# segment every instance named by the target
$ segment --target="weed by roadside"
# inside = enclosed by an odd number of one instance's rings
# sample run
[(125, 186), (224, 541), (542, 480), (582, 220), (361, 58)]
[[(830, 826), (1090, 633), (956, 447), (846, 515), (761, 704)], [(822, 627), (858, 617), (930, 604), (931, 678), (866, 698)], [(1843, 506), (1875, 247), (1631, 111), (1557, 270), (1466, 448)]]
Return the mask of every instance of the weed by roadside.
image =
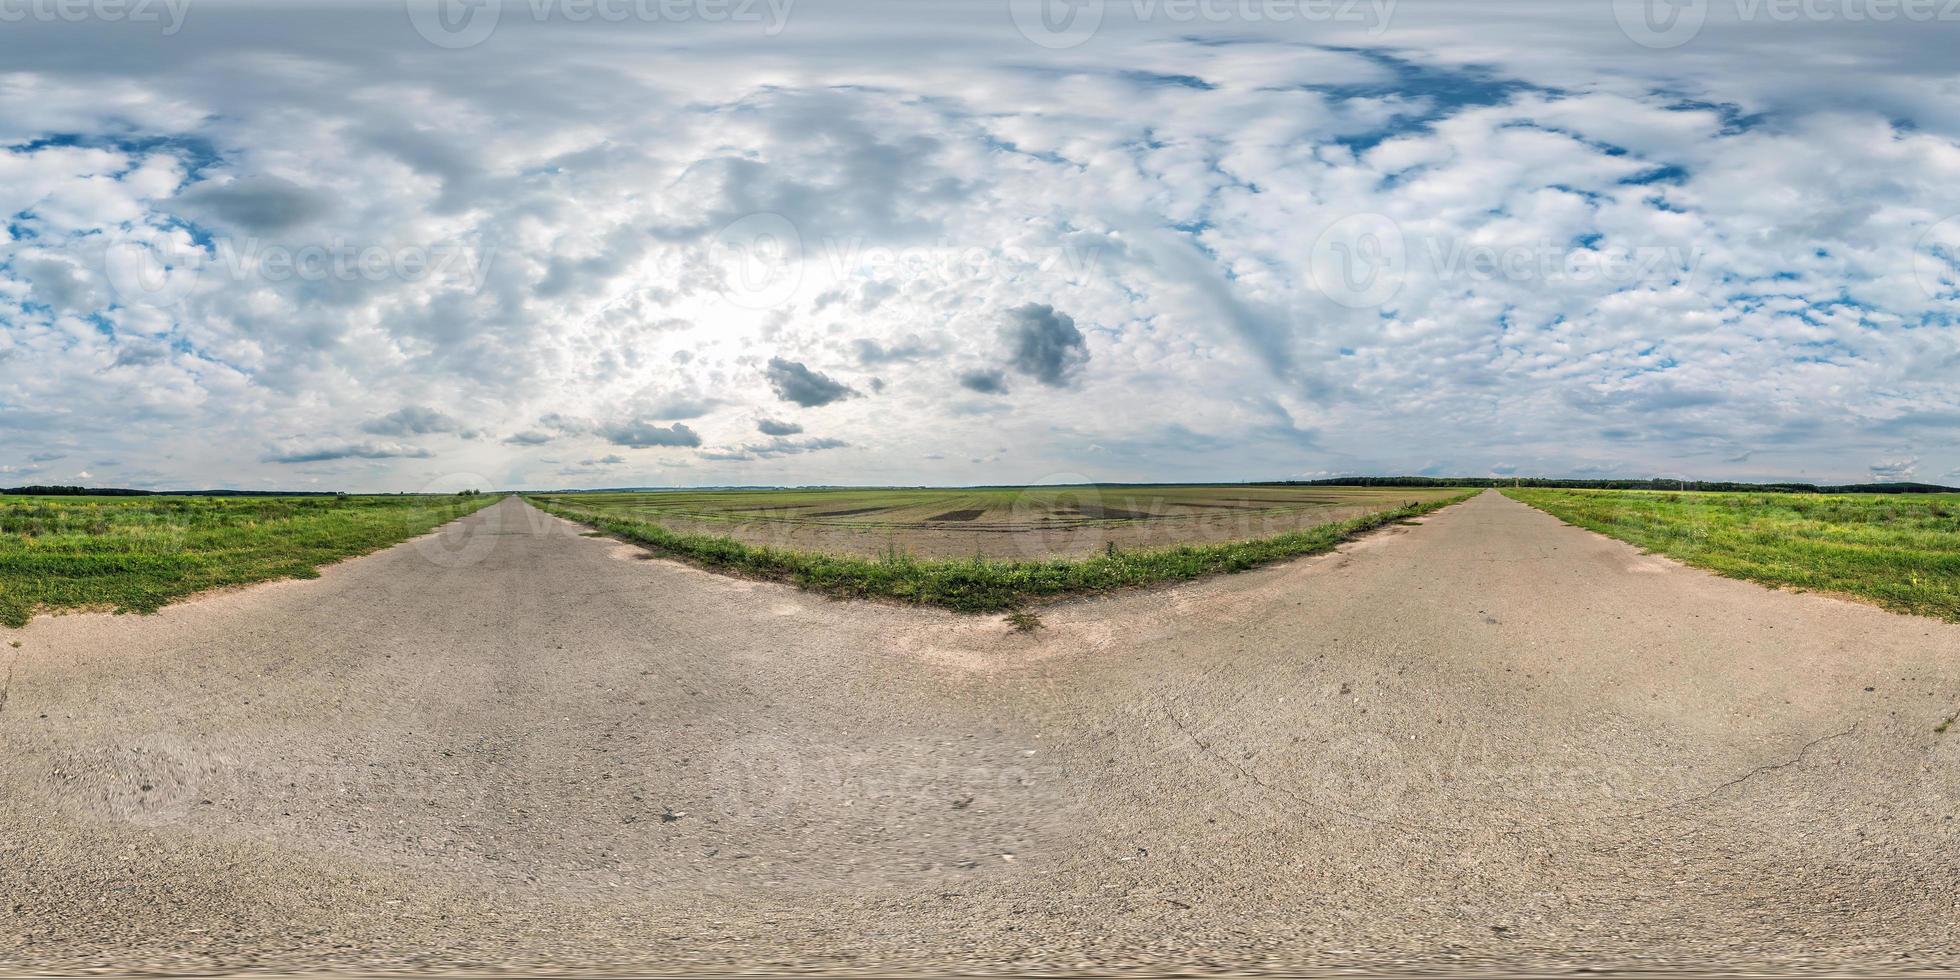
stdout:
[(1038, 615), (1029, 611), (1022, 610), (1008, 614), (1003, 620), (1013, 627), (1014, 632), (1023, 633), (1032, 633), (1044, 627), (1044, 624)]
[(1244, 570), (1329, 550), (1357, 534), (1428, 513), (1471, 496), (1466, 493), (1429, 501), (1414, 502), (1344, 522), (1326, 524), (1254, 540), (1150, 550), (1121, 550), (1079, 560), (917, 559), (895, 551), (876, 558), (788, 550), (746, 544), (729, 537), (678, 532), (649, 521), (617, 517), (572, 506), (561, 499), (526, 498), (545, 511), (702, 566), (790, 584), (839, 596), (878, 597), (969, 612), (1010, 611), (1036, 599), (1089, 594)]

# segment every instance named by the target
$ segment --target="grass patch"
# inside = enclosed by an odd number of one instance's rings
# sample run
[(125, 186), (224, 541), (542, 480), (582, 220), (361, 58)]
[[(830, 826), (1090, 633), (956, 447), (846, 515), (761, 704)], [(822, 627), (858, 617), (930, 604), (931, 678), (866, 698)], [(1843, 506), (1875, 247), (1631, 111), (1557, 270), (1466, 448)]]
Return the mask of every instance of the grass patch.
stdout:
[(1256, 540), (1152, 550), (1126, 550), (1080, 560), (918, 559), (894, 552), (878, 558), (788, 550), (746, 544), (729, 537), (678, 532), (649, 521), (615, 516), (577, 506), (564, 498), (527, 498), (544, 510), (696, 564), (748, 576), (792, 583), (807, 589), (847, 597), (879, 597), (970, 612), (1008, 611), (1036, 599), (1089, 594), (1239, 571), (1328, 550), (1362, 532), (1423, 514), (1469, 497), (1467, 493), (1408, 504), (1344, 522), (1326, 524)]
[(1817, 590), (1864, 598), (1888, 609), (1960, 621), (1960, 495), (1744, 493), (1506, 489), (1501, 492), (1574, 525), (1596, 531), (1709, 571), (1772, 586)]
[(1044, 623), (1037, 614), (1024, 610), (1009, 613), (1003, 620), (1010, 625), (1016, 633), (1032, 633), (1044, 627)]
[(38, 610), (106, 608), (121, 612), (150, 612), (178, 598), (213, 588), (294, 577), (315, 578), (321, 565), (390, 546), (496, 502), (497, 496), (389, 496), (232, 498), (152, 496), (136, 497), (54, 497), (0, 496), (0, 626), (23, 627)]

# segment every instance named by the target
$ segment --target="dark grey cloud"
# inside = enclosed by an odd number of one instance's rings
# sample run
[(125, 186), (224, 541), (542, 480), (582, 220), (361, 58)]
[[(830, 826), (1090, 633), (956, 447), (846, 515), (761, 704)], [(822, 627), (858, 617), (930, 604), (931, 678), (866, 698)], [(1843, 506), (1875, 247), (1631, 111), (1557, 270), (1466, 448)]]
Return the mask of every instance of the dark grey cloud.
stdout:
[(1883, 421), (1871, 427), (1872, 432), (1891, 434), (1902, 434), (1913, 430), (1928, 429), (1951, 431), (1960, 431), (1960, 412), (1950, 411), (1912, 411)]
[(125, 340), (118, 343), (116, 358), (112, 366), (118, 367), (129, 366), (145, 366), (165, 362), (169, 357), (169, 348), (164, 343), (136, 340)]
[(194, 185), (170, 202), (173, 208), (203, 220), (212, 220), (250, 232), (279, 232), (304, 224), (329, 212), (334, 202), (328, 195), (277, 177), (249, 176), (221, 183), (208, 181)]
[(728, 153), (695, 161), (674, 192), (713, 202), (699, 219), (655, 226), (650, 231), (665, 240), (693, 240), (751, 215), (779, 215), (797, 229), (852, 229), (875, 241), (923, 240), (938, 229), (940, 216), (964, 206), (975, 189), (942, 159), (947, 144), (938, 135), (894, 128), (887, 114), (866, 105), (852, 93), (829, 89), (797, 91), (782, 86), (744, 99), (744, 106), (771, 137), (800, 149), (797, 154), (763, 159)]
[(425, 449), (398, 444), (362, 442), (318, 445), (310, 447), (276, 450), (263, 458), (268, 462), (286, 464), (310, 463), (350, 459), (429, 459), (434, 455)]
[(534, 286), (534, 294), (540, 298), (560, 297), (605, 281), (634, 265), (641, 257), (648, 244), (646, 237), (633, 227), (619, 227), (607, 235), (602, 246), (589, 255), (577, 258), (564, 255), (551, 255), (546, 275)]
[(70, 262), (51, 258), (22, 262), (20, 270), (32, 284), (31, 295), (34, 300), (59, 310), (83, 310), (93, 307), (93, 289), (77, 267)]
[(463, 432), (468, 428), (460, 421), (434, 408), (417, 405), (408, 405), (392, 413), (369, 421), (362, 426), (363, 430), (372, 434), (399, 436)]
[[(886, 300), (896, 295), (900, 291), (896, 283), (875, 280), (864, 284), (857, 290), (856, 313), (865, 314), (872, 312)], [(813, 303), (813, 312), (822, 312), (832, 306), (845, 302), (849, 297), (849, 290), (841, 287), (822, 293)]]
[(1875, 463), (1870, 466), (1870, 472), (1873, 479), (1884, 482), (1911, 481), (1915, 475), (1920, 462), (1917, 456)]
[(858, 339), (853, 341), (852, 345), (859, 364), (867, 367), (881, 364), (910, 362), (943, 353), (943, 346), (926, 340), (914, 334), (909, 334), (887, 345), (871, 339)]
[(648, 405), (643, 414), (651, 417), (669, 420), (679, 420), (697, 418), (706, 414), (723, 403), (720, 399), (704, 397), (680, 395), (675, 395), (662, 398)]
[(514, 434), (505, 438), (503, 442), (510, 445), (531, 446), (542, 445), (550, 442), (556, 437), (550, 433), (534, 430), (529, 430)]
[[(1637, 386), (1603, 391), (1588, 388), (1568, 390), (1565, 394), (1567, 401), (1574, 406), (1590, 412), (1616, 412), (1644, 420), (1683, 410), (1718, 405), (1724, 400), (1717, 391), (1687, 387), (1670, 381), (1660, 380)], [(1671, 431), (1665, 435), (1678, 436), (1679, 432)]]
[(803, 427), (795, 423), (768, 418), (757, 419), (757, 428), (763, 435), (778, 436), (786, 436), (798, 434), (803, 432)]
[(1046, 304), (1031, 303), (1008, 310), (1004, 332), (1010, 352), (1010, 366), (1045, 385), (1058, 387), (1066, 385), (1087, 361), (1089, 356), (1085, 339), (1071, 317)]
[(454, 213), (474, 204), (471, 193), (481, 181), (482, 173), (479, 154), (441, 129), (417, 125), (413, 121), (397, 119), (379, 119), (350, 134), (374, 149), (391, 156), (420, 173), (437, 179), (440, 184), (439, 196), (433, 207), (440, 213)]
[(975, 369), (961, 373), (958, 378), (960, 385), (970, 390), (988, 394), (1004, 394), (1008, 391), (1005, 370), (997, 369)]
[(975, 400), (965, 400), (947, 403), (943, 410), (952, 417), (968, 417), (1000, 414), (1011, 411), (1010, 405), (997, 400), (981, 401)]
[(759, 458), (765, 458), (847, 447), (850, 444), (843, 440), (829, 437), (818, 437), (800, 440), (777, 438), (768, 443), (744, 445), (741, 452)]
[(800, 363), (774, 357), (768, 362), (765, 374), (769, 385), (780, 399), (805, 407), (817, 407), (860, 395), (855, 390), (831, 377), (815, 371)]
[(646, 421), (635, 420), (603, 425), (596, 428), (595, 432), (613, 444), (633, 448), (672, 447), (697, 447), (701, 445), (701, 438), (696, 432), (684, 424), (678, 423), (663, 427)]

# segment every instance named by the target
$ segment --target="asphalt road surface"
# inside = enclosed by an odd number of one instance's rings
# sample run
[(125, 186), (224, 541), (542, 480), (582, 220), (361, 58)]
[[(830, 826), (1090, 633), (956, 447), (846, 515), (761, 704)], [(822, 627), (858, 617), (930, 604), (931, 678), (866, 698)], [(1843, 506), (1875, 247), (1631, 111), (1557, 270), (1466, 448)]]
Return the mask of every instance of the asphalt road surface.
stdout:
[(1324, 556), (1254, 573), (1042, 609), (1045, 629), (1019, 634), (997, 618), (831, 600), (660, 561), (509, 500), (420, 540), (298, 580), (209, 596), (148, 616), (44, 616), (0, 646), (0, 971), (605, 970), (1113, 971), (1719, 969), (1913, 971), (1960, 967), (1960, 726), (1934, 731), (1960, 707), (1960, 627), (1714, 577), (1670, 564), (1489, 493)]

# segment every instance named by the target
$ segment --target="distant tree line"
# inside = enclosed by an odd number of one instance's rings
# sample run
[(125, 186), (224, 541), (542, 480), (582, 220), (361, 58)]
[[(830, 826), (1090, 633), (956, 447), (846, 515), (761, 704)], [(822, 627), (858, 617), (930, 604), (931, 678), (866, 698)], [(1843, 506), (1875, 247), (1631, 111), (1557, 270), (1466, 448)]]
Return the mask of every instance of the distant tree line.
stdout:
[(1909, 482), (1836, 485), (1818, 485), (1803, 483), (1755, 483), (1662, 479), (1644, 479), (1589, 480), (1583, 479), (1466, 477), (1444, 478), (1412, 476), (1348, 477), (1302, 481), (1280, 481), (1266, 485), (1299, 486), (1474, 487), (1520, 487), (1621, 490), (1663, 490), (1733, 492), (1854, 493), (1960, 493), (1960, 488)]
[(95, 488), (89, 487), (31, 485), (11, 488), (0, 488), (0, 494), (46, 496), (147, 496), (151, 495), (233, 497), (324, 497), (345, 495), (337, 491), (266, 491), (221, 489), (181, 491), (150, 491), (122, 488)]
[(50, 486), (34, 485), (20, 487), (0, 489), (0, 493), (15, 495), (58, 496), (138, 496), (151, 495), (149, 491), (126, 489), (104, 488), (99, 489), (74, 486)]

